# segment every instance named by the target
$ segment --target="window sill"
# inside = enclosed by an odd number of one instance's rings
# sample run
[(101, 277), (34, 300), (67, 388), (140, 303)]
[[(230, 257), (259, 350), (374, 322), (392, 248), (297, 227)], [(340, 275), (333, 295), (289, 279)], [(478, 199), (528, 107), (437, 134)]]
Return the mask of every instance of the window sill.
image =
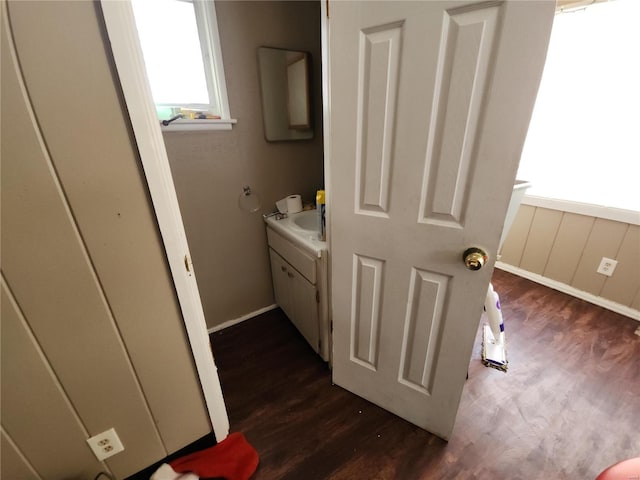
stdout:
[(201, 131), (212, 130), (231, 130), (233, 125), (237, 123), (237, 119), (187, 119), (189, 120), (179, 119), (166, 126), (161, 124), (160, 127), (163, 132)]
[(521, 203), (527, 205), (572, 213), (610, 220), (636, 225), (640, 225), (640, 212), (636, 211), (609, 207), (599, 205), (576, 202), (551, 198), (525, 195)]

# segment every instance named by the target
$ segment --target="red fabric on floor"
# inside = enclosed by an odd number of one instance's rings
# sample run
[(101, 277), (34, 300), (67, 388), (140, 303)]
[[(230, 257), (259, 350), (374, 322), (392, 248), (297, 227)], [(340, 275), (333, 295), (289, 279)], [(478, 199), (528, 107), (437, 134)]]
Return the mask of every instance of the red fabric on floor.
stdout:
[(258, 453), (247, 441), (242, 433), (236, 432), (231, 434), (221, 442), (214, 446), (188, 455), (175, 460), (169, 464), (178, 473), (192, 472), (202, 478), (224, 478), (228, 480), (248, 480), (256, 470), (259, 460)]
[(625, 480), (640, 479), (640, 457), (636, 457), (616, 464), (608, 468), (599, 475), (596, 480)]

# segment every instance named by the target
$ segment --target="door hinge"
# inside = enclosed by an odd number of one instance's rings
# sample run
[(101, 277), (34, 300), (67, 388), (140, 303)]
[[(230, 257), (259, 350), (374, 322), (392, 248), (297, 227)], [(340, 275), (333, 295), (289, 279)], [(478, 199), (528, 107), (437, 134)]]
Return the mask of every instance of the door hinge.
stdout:
[(328, 19), (330, 15), (329, 14), (329, 0), (326, 0), (326, 16)]
[(331, 319), (330, 324), (330, 332), (333, 332), (333, 322)]
[(189, 259), (187, 255), (185, 255), (184, 258), (184, 262), (185, 268), (187, 272), (191, 273), (190, 264)]
[(320, 295), (318, 290), (316, 290), (316, 302), (319, 303), (320, 303)]

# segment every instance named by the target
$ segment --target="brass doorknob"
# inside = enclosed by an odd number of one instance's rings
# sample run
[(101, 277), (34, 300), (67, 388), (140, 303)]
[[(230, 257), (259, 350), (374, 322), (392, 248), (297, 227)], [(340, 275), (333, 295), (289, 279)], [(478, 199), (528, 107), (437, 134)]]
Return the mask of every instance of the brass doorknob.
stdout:
[(480, 248), (476, 247), (471, 247), (464, 251), (462, 257), (466, 267), (470, 270), (475, 271), (481, 269), (488, 260), (488, 255), (485, 251)]

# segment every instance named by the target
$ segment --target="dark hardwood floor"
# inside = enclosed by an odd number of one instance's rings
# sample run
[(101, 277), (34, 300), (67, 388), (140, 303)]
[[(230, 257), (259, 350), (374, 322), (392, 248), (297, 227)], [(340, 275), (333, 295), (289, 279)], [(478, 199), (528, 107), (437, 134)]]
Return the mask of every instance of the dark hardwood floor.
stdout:
[(602, 469), (618, 461), (640, 455), (640, 337), (634, 334), (638, 322), (496, 269), (493, 284), (501, 299), (505, 321), (509, 366), (507, 374), (483, 366), (480, 359), (481, 342), (478, 335), (452, 440), (448, 443), (332, 384), (328, 367), (312, 351), (279, 309), (210, 335), (233, 431), (242, 431), (261, 456), (254, 480), (375, 479), (529, 479), (594, 479)]

